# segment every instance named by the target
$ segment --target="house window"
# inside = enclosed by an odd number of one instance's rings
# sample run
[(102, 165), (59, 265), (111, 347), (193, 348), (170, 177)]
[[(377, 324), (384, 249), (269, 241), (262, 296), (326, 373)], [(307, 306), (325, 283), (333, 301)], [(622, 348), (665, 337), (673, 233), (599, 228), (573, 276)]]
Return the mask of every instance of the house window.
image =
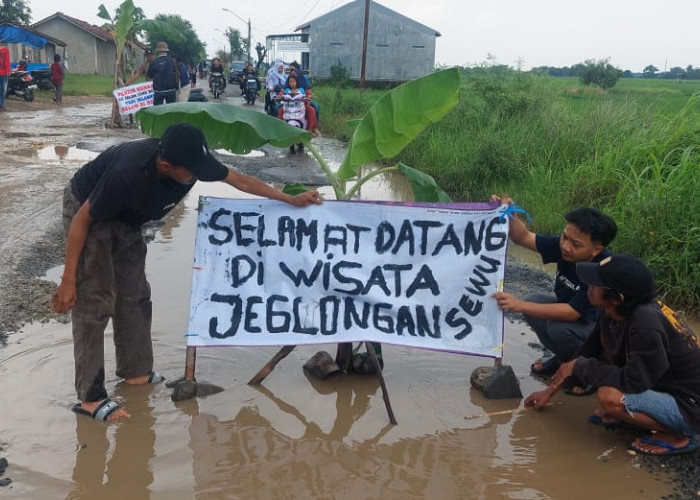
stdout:
[(334, 46), (342, 46), (345, 44), (341, 42), (331, 42), (331, 45)]
[(424, 49), (426, 47), (423, 45), (412, 45), (412, 48), (420, 49)]
[(378, 44), (375, 46), (385, 48), (389, 47), (389, 45), (387, 44)]

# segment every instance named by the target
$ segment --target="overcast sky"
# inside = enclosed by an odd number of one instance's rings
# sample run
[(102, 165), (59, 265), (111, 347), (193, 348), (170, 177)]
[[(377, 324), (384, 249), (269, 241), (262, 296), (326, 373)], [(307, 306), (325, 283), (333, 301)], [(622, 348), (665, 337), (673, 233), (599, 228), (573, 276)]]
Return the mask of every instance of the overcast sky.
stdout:
[[(436, 63), (446, 65), (474, 65), (485, 61), (491, 54), (497, 63), (515, 66), (520, 62), (525, 70), (535, 66), (570, 66), (586, 59), (610, 58), (612, 65), (638, 72), (651, 63), (661, 70), (677, 66), (700, 66), (700, 0), (588, 0), (581, 2), (562, 0), (484, 0), (476, 2), (468, 0), (378, 0), (380, 4), (440, 32), (442, 36), (436, 41)], [(247, 35), (247, 24), (234, 15), (222, 10), (224, 6), (251, 23), (253, 43), (264, 42), (267, 34), (291, 33), (298, 26), (349, 2), (345, 0), (264, 0), (260, 1), (170, 0), (134, 0), (135, 5), (143, 9), (148, 18), (160, 14), (177, 14), (190, 21), (201, 40), (206, 43), (209, 56), (227, 43), (222, 32), (231, 27)], [(58, 7), (65, 14), (96, 24), (103, 23), (96, 14), (101, 2), (112, 14), (121, 0), (63, 0), (54, 3), (47, 0), (28, 0), (34, 23), (54, 13)]]

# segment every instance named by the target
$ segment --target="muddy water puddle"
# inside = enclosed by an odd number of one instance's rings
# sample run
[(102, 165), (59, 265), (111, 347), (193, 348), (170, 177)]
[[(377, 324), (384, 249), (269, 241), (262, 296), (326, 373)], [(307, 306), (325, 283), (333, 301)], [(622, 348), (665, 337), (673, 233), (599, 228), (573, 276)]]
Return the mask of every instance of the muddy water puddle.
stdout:
[[(586, 423), (596, 405), (593, 398), (556, 397), (557, 404), (539, 413), (527, 411), (488, 416), (484, 414), (519, 408), (520, 400), (489, 401), (469, 386), (472, 369), (492, 363), (487, 359), (391, 346), (384, 347), (385, 377), (398, 425), (390, 426), (376, 378), (348, 376), (321, 381), (306, 378), (301, 366), (317, 349), (335, 353), (333, 345), (299, 347), (283, 360), (259, 388), (245, 384), (278, 349), (274, 348), (202, 348), (197, 353), (197, 377), (225, 387), (221, 394), (173, 404), (166, 386), (124, 387), (111, 374), (106, 382), (109, 392), (122, 399), (133, 415), (129, 421), (116, 424), (97, 423), (69, 412), (74, 399), (71, 326), (53, 323), (29, 326), (0, 352), (0, 438), (11, 465), (4, 474), (14, 480), (11, 486), (0, 490), (0, 497), (36, 499), (199, 498), (397, 498), (658, 498), (670, 491), (669, 486), (643, 470), (625, 448), (633, 436), (624, 432), (611, 432)], [(154, 294), (153, 340), (157, 370), (172, 379), (183, 375), (192, 259), (198, 195), (245, 196), (224, 185), (199, 183), (182, 206), (168, 218), (149, 248), (147, 270)], [(536, 354), (526, 343), (536, 340), (521, 323), (507, 323), (504, 364), (512, 365), (525, 394), (543, 387), (527, 373)], [(366, 197), (381, 199), (389, 189), (379, 180), (366, 186)], [(113, 347), (108, 328), (105, 353), (108, 375), (114, 371)]]
[(50, 145), (48, 146), (42, 146), (34, 148), (27, 148), (7, 151), (7, 154), (23, 157), (32, 160), (36, 160), (46, 162), (59, 162), (63, 161), (70, 162), (85, 162), (95, 158), (99, 153), (67, 145)]

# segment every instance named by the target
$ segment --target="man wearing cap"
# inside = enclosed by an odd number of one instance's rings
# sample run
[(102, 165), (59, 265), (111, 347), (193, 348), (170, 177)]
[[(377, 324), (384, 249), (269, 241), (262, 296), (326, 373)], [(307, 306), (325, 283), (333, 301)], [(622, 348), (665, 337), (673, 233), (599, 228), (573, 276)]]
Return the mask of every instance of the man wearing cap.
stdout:
[(596, 263), (577, 263), (577, 275), (588, 287), (589, 302), (600, 308), (596, 328), (573, 360), (561, 364), (547, 389), (529, 395), (525, 400), (525, 406), (538, 409), (545, 405), (556, 392), (571, 379), (598, 388), (597, 396), (602, 408), (589, 418), (589, 422), (610, 428), (627, 427), (656, 432), (634, 440), (628, 448), (643, 454), (664, 455), (694, 452), (700, 448), (700, 347), (697, 337), (671, 309), (656, 300), (652, 274), (642, 262), (630, 255), (618, 254)]
[(150, 65), (154, 58), (154, 51), (150, 48), (146, 48), (144, 51), (144, 61), (139, 67), (135, 69), (131, 77), (126, 81), (125, 85), (127, 86), (132, 84), (138, 80), (142, 75), (147, 74), (148, 69)]
[(154, 105), (159, 105), (165, 103), (176, 103), (177, 91), (179, 87), (179, 79), (173, 59), (169, 55), (169, 49), (166, 42), (158, 42), (156, 46), (156, 57), (150, 64), (147, 71), (147, 76), (153, 80), (154, 98)]
[[(615, 222), (608, 216), (592, 208), (583, 207), (572, 210), (565, 215), (566, 224), (561, 235), (542, 235), (530, 231), (522, 220), (516, 216), (511, 219), (509, 227), (509, 236), (514, 243), (540, 254), (543, 263), (557, 263), (553, 294), (537, 293), (531, 295), (522, 300), (507, 292), (498, 292), (493, 295), (501, 309), (521, 313), (540, 341), (554, 355), (546, 360), (536, 360), (530, 370), (537, 375), (552, 375), (560, 363), (571, 359), (593, 329), (596, 318), (596, 308), (589, 303), (586, 285), (578, 279), (575, 268), (577, 262), (598, 262), (611, 254), (607, 247), (616, 235), (617, 228)], [(568, 393), (575, 395), (590, 393), (586, 388), (572, 388)], [(502, 201), (509, 204), (515, 203), (505, 196)], [(501, 199), (494, 195), (492, 199)]]
[(187, 194), (196, 181), (222, 181), (247, 193), (283, 201), (299, 207), (320, 203), (318, 192), (310, 191), (294, 196), (283, 193), (254, 178), (229, 169), (213, 157), (200, 130), (188, 124), (177, 124), (168, 128), (161, 139), (150, 138), (128, 142), (109, 148), (77, 171), (64, 191), (63, 219), (67, 235), (65, 265), (62, 280), (53, 298), (53, 309), (61, 313), (72, 312), (75, 365), (75, 385), (79, 401), (72, 410), (99, 420), (115, 420), (128, 417), (126, 410), (108, 398), (104, 383), (105, 377), (103, 336), (108, 320), (112, 319), (116, 357), (116, 374), (128, 384), (158, 383), (164, 379), (153, 370), (153, 355), (151, 341), (151, 311), (150, 288), (145, 275), (146, 244), (140, 227), (146, 222), (161, 219)]

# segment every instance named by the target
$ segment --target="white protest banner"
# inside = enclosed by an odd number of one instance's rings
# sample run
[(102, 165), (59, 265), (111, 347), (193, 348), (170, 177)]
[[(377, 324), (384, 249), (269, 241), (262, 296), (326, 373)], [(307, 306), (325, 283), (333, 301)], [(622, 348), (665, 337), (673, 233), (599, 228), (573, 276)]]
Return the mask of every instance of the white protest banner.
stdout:
[(272, 200), (242, 200), (201, 197), (198, 217), (187, 343), (188, 347), (288, 345), (372, 341), (500, 358), (503, 339), (503, 315), (491, 295), (501, 287), (504, 274), (508, 229), (508, 217), (500, 217), (501, 207), (496, 203), (460, 204), (460, 209), (396, 204), (330, 201), (302, 209)]
[(134, 113), (144, 107), (148, 107), (153, 105), (153, 99), (154, 97), (152, 81), (148, 81), (123, 87), (113, 90), (113, 94), (118, 102), (120, 114), (127, 114)]

